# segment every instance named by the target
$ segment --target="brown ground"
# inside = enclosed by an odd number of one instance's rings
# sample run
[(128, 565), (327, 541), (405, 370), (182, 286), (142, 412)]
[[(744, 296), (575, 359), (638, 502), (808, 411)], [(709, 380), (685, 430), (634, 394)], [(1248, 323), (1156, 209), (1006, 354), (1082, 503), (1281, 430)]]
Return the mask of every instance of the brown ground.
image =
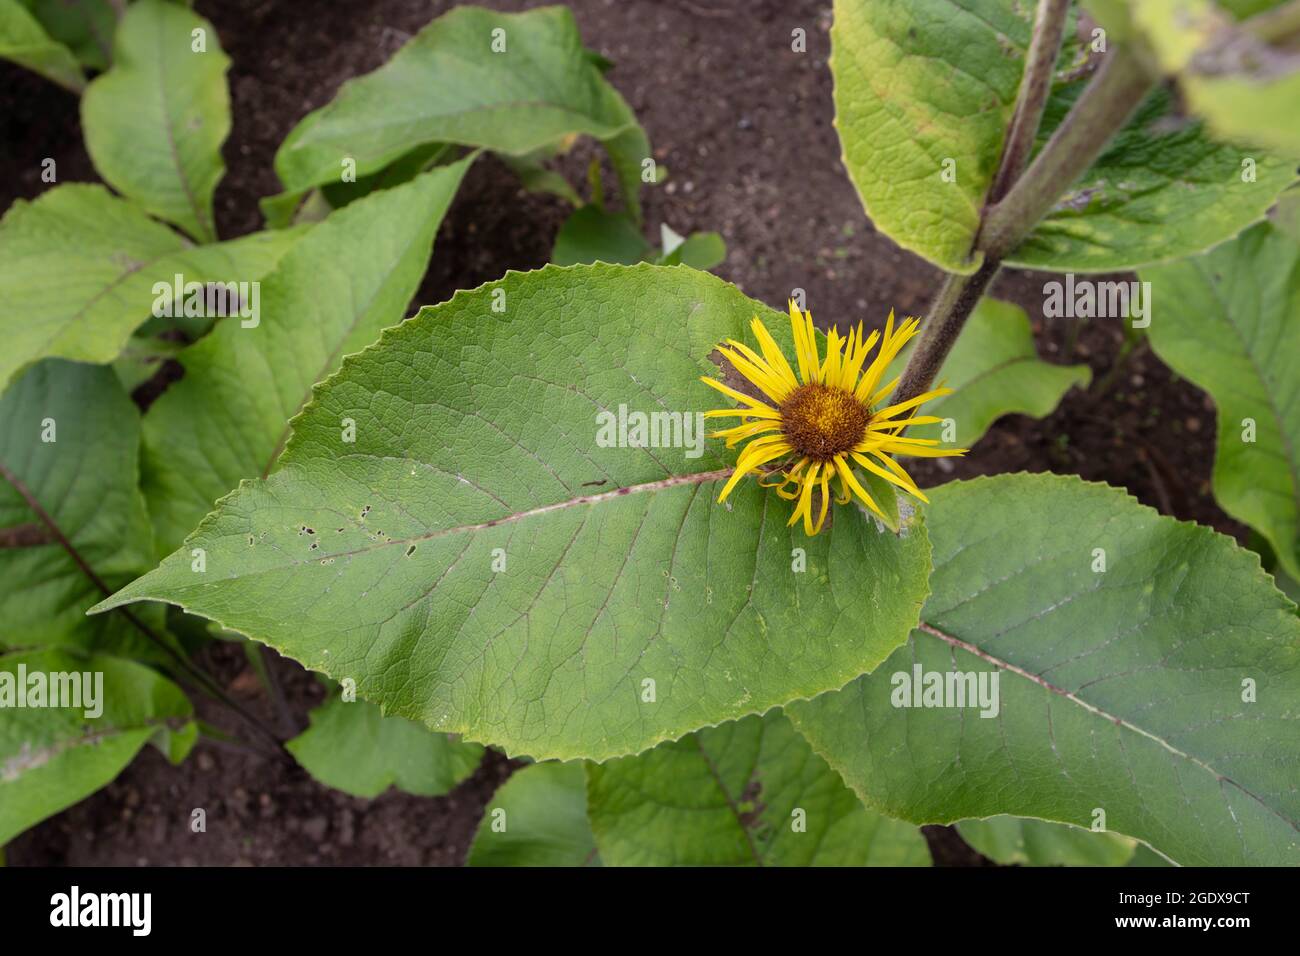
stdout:
[[(795, 0), (570, 0), (587, 43), (617, 64), (610, 76), (636, 111), (671, 179), (646, 196), (649, 236), (665, 221), (680, 233), (713, 229), (725, 236), (730, 255), (718, 272), (756, 298), (780, 307), (794, 286), (804, 288), (817, 318), (880, 322), (889, 309), (921, 314), (940, 281), (938, 270), (896, 247), (869, 224), (839, 161), (827, 68), (829, 3)], [(446, 798), (428, 799), (392, 792), (368, 802), (325, 789), (294, 765), (202, 744), (181, 768), (172, 768), (150, 748), (105, 790), (18, 838), (7, 850), (10, 864), (453, 864), (462, 860), (485, 802), (511, 769), (504, 759), (491, 755), (477, 774)], [(1088, 361), (1096, 376), (1091, 391), (1074, 391), (1048, 419), (1004, 418), (949, 475), (930, 469), (927, 481), (1015, 470), (1070, 472), (1127, 488), (1149, 506), (1238, 535), (1243, 531), (1218, 510), (1209, 494), (1215, 417), (1209, 401), (1143, 350), (1129, 358), (1107, 389), (1099, 387), (1120, 349), (1118, 323), (1085, 324), (1069, 354), (1069, 322), (1042, 319), (1042, 275), (1004, 275), (993, 291), (1022, 305), (1033, 319), (1040, 351), (1049, 361)], [(422, 25), (454, 4), (424, 0), (197, 0), (196, 9), (212, 20), (230, 57), (234, 128), (224, 150), (229, 170), (217, 194), (217, 218), (223, 239), (259, 228), (258, 198), (279, 190), (271, 167), (275, 149), (300, 117), (331, 99), (341, 81), (376, 68)], [(442, 228), (431, 267), (414, 305), (441, 301), (457, 289), (544, 264), (565, 209), (561, 201), (524, 194), (506, 168), (489, 159), (474, 166)], [(40, 192), (40, 159), (53, 156), (62, 181), (96, 179), (81, 143), (76, 98), (9, 64), (0, 62), (0, 207)], [(203, 661), (244, 701), (270, 719), (272, 710), (237, 649), (224, 644), (204, 652)], [(322, 691), (297, 665), (279, 660), (276, 669), (299, 727)], [(937, 862), (968, 865), (982, 861), (949, 828), (928, 827)], [(208, 833), (191, 836), (186, 822), (193, 807), (207, 809)], [(808, 53), (791, 53), (789, 35), (796, 26), (808, 31)], [(479, 0), (486, 6), (510, 11), (540, 5), (516, 0)], [(225, 714), (206, 707), (208, 718), (230, 727)]]

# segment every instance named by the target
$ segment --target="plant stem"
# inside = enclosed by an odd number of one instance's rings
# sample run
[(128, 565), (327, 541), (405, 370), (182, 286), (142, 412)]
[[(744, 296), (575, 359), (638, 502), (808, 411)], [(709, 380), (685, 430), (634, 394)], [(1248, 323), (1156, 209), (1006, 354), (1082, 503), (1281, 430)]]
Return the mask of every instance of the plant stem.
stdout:
[(256, 648), (257, 659), (260, 664), (264, 682), (277, 716), (278, 722), (282, 729), (291, 736), (297, 732), (292, 712), (281, 684), (275, 673), (273, 652), (267, 645), (256, 643), (249, 645)]
[(1001, 201), (1023, 172), (1032, 152), (1034, 142), (1051, 89), (1055, 63), (1058, 58), (1068, 13), (1069, 0), (1040, 0), (1035, 22), (1035, 28), (1027, 54), (1024, 74), (998, 169), (985, 201), (986, 207)]
[(1000, 263), (987, 260), (973, 275), (949, 274), (931, 306), (921, 332), (897, 387), (889, 400), (891, 404), (909, 400), (929, 389), (969, 316), (999, 269)]
[[(987, 217), (990, 206), (1007, 195), (1027, 164), (1052, 84), (1052, 78), (1064, 32), (1069, 0), (1039, 0), (1033, 33), (1026, 59), (1025, 69), (999, 164), (986, 199), (982, 217)], [(892, 399), (895, 403), (912, 398), (929, 388), (971, 312), (998, 271), (998, 263), (986, 258), (982, 266), (971, 276), (949, 274), (930, 309), (923, 330)]]
[(1003, 200), (988, 211), (977, 245), (988, 258), (1000, 260), (1012, 251), (1024, 237), (1051, 209), (1065, 190), (1091, 166), (1116, 132), (1122, 128), (1155, 83), (1136, 52), (1115, 46), (1105, 57), (1098, 72), (1044, 148)]
[[(1105, 56), (1102, 67), (1032, 164), (1010, 186), (1004, 198), (987, 207), (973, 250), (983, 255), (982, 265), (972, 276), (949, 275), (929, 311), (926, 322), (891, 401), (895, 403), (911, 399), (929, 389), (973, 309), (997, 273), (1004, 259), (1051, 209), (1066, 189), (1090, 167), (1116, 132), (1120, 130), (1155, 83), (1135, 53), (1116, 46)], [(1038, 122), (1027, 128), (1030, 97), (1038, 95), (1038, 81), (1025, 78), (1011, 133), (1032, 141)], [(1041, 55), (1034, 63), (1036, 70), (1046, 70), (1048, 88), (1056, 56)], [(1003, 162), (1024, 162), (1019, 147), (1004, 149)], [(1040, 16), (1035, 31), (1049, 29)], [(1041, 0), (1040, 15), (1049, 5), (1047, 0)], [(1023, 115), (1025, 120), (1017, 131), (1016, 124)], [(1003, 179), (1000, 168), (994, 183)]]

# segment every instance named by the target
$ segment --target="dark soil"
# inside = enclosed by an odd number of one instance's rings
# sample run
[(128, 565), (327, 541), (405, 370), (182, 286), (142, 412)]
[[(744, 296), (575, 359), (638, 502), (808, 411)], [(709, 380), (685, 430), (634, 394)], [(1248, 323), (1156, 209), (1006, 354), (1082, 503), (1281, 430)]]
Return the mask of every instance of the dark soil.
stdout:
[[(941, 274), (873, 230), (840, 164), (827, 66), (830, 2), (779, 0), (570, 0), (587, 43), (617, 64), (609, 75), (637, 112), (671, 178), (646, 196), (649, 237), (666, 221), (678, 232), (718, 230), (730, 249), (720, 274), (754, 297), (780, 307), (794, 287), (804, 288), (817, 321), (880, 325), (889, 310), (923, 314)], [(454, 864), (462, 861), (486, 801), (512, 768), (493, 753), (475, 775), (446, 797), (428, 800), (391, 791), (372, 801), (354, 799), (318, 785), (292, 762), (203, 745), (178, 769), (148, 748), (113, 785), (19, 837), (7, 849), (10, 864)], [(947, 472), (934, 463), (920, 473), (923, 483), (1016, 470), (1065, 472), (1123, 487), (1154, 508), (1242, 537), (1244, 532), (1217, 508), (1209, 492), (1215, 425), (1210, 401), (1140, 348), (1102, 388), (1123, 340), (1118, 322), (1087, 322), (1069, 352), (1071, 323), (1042, 318), (1043, 274), (1013, 273), (1000, 278), (993, 291), (1029, 311), (1041, 353), (1048, 361), (1090, 363), (1095, 375), (1092, 389), (1072, 392), (1046, 420), (1008, 416)], [(224, 239), (259, 229), (258, 198), (279, 191), (271, 166), (275, 149), (301, 116), (331, 99), (342, 81), (380, 66), (410, 35), (454, 4), (424, 0), (197, 0), (230, 55), (234, 127), (224, 151), (229, 170), (217, 194), (218, 227)], [(502, 275), (543, 265), (567, 208), (559, 200), (526, 194), (503, 165), (490, 159), (474, 166), (440, 232), (432, 263), (413, 308)], [(41, 192), (40, 160), (56, 158), (60, 181), (97, 179), (82, 146), (76, 98), (10, 64), (0, 62), (0, 207)], [(237, 647), (218, 643), (199, 656), (236, 697), (271, 721), (273, 709)], [(298, 665), (278, 659), (274, 666), (298, 728), (323, 691)], [(953, 866), (987, 863), (947, 827), (925, 827), (937, 863)], [(808, 53), (792, 53), (789, 37), (796, 26), (807, 30)], [(207, 810), (207, 833), (188, 832), (190, 810)], [(204, 717), (234, 730), (227, 713), (203, 703)], [(538, 3), (479, 0), (488, 7), (515, 11)], [(565, 163), (565, 172), (581, 172), (583, 154)]]

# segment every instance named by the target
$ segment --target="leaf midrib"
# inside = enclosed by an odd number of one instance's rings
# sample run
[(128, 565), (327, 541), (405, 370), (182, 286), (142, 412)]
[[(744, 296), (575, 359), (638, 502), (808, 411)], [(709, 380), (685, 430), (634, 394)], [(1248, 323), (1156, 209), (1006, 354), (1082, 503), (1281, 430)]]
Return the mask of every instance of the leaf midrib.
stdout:
[(923, 618), (917, 628), (945, 642), (952, 647), (966, 651), (998, 668), (1017, 675), (1053, 694), (1062, 697), (1092, 714), (1154, 742), (1170, 753), (1211, 774), (1220, 784), (1226, 782), (1254, 800), (1276, 817), (1300, 832), (1300, 822), (1291, 819), (1233, 778), (1218, 771), (1203, 760), (1179, 749), (1160, 736), (1101, 708), (1025, 669), (985, 651), (976, 645), (952, 635), (929, 623)]
[(171, 119), (171, 110), (165, 74), (164, 60), (167, 50), (163, 35), (163, 24), (159, 19), (155, 24), (156, 51), (157, 55), (154, 61), (155, 70), (150, 71), (152, 76), (158, 80), (159, 102), (162, 112), (161, 120), (177, 179), (190, 206), (201, 233), (196, 239), (210, 242), (215, 240), (215, 231), (205, 211), (200, 206), (181, 161)]
[[(97, 574), (55, 520), (45, 509), (24, 482), (2, 462), (0, 462), (0, 477), (13, 487), (27, 506), (73, 561), (75, 565), (106, 599), (114, 593)], [(158, 641), (157, 635), (126, 607), (116, 608), (148, 639)]]
[[(164, 728), (175, 731), (188, 722), (187, 718), (175, 714), (164, 717), (150, 717), (137, 724), (122, 726), (111, 726), (60, 739), (33, 751), (11, 754), (0, 766), (0, 784), (10, 784), (18, 782), (24, 775), (49, 764), (64, 753), (136, 732)], [(6, 773), (12, 773), (13, 777), (6, 777)]]
[[(423, 534), (400, 538), (389, 538), (380, 543), (350, 550), (313, 555), (312, 561), (355, 556), (461, 534), (468, 534), (518, 522), (546, 514), (583, 506), (594, 506), (606, 501), (646, 492), (652, 493), (674, 487), (720, 480), (731, 475), (733, 468), (729, 467), (711, 471), (675, 476), (650, 482), (625, 486), (600, 494), (575, 497), (511, 513), (483, 522), (436, 529)], [(148, 574), (102, 601), (87, 613), (95, 613), (116, 608), (131, 601), (140, 599), (140, 595), (131, 596), (137, 584), (148, 579)], [(218, 580), (231, 581), (288, 567), (302, 566), (305, 562), (297, 561), (285, 566), (260, 568), (244, 573), (236, 573)]]

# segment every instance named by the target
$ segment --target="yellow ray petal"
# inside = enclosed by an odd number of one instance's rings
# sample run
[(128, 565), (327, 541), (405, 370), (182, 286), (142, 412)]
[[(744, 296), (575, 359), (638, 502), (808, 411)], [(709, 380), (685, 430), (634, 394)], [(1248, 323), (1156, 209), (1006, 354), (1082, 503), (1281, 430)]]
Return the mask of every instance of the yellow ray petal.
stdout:
[(879, 331), (874, 331), (864, 339), (862, 326), (859, 322), (857, 329), (857, 341), (853, 354), (845, 365), (840, 385), (846, 391), (854, 392), (863, 365), (868, 354), (880, 337)]
[[(831, 469), (828, 465), (823, 468), (820, 484), (821, 505), (819, 515), (816, 523), (809, 532), (811, 536), (819, 533), (823, 526), (829, 509), (830, 499), (828, 485), (831, 474)], [(805, 525), (805, 530), (808, 530), (807, 519)]]
[(884, 513), (869, 493), (860, 483), (845, 460), (843, 454), (835, 457), (834, 461), (836, 469), (841, 479), (858, 497), (872, 511), (884, 519)]
[(734, 349), (729, 345), (718, 345), (717, 349), (733, 366), (741, 374), (779, 404), (789, 393), (792, 389), (764, 364), (757, 365), (742, 353)]
[(930, 439), (907, 437), (890, 436), (885, 439), (886, 444), (897, 446), (936, 446), (940, 444), (939, 439)]
[(892, 471), (902, 479), (914, 485), (916, 484), (911, 477), (893, 458), (879, 450), (873, 450), (869, 453), (877, 459), (887, 468)]
[(817, 344), (816, 331), (810, 311), (804, 311), (804, 337), (810, 351), (810, 369), (816, 381), (824, 383), (824, 379), (820, 374), (820, 361)]
[(891, 311), (880, 350), (868, 370), (858, 384), (855, 394), (859, 399), (865, 401), (867, 397), (875, 394), (881, 377), (886, 369), (906, 343), (918, 331), (920, 321), (914, 318), (905, 320), (895, 333), (893, 329), (893, 315)]
[(886, 384), (880, 387), (871, 398), (868, 404), (873, 407), (878, 404), (895, 389), (902, 375), (895, 377)]
[(728, 480), (718, 498), (719, 503), (723, 502), (738, 482), (748, 474), (757, 470), (758, 466), (789, 452), (792, 448), (787, 444), (781, 444), (762, 446), (760, 450), (751, 454), (751, 450), (763, 440), (760, 439), (747, 445), (739, 459), (735, 470)]
[(738, 416), (747, 418), (779, 421), (781, 417), (779, 411), (766, 407), (762, 409), (748, 408), (737, 408), (708, 410), (703, 413), (705, 418), (728, 417)]
[(879, 423), (879, 425), (869, 425), (867, 429), (871, 430), (874, 428), (894, 430), (900, 428), (939, 423), (946, 420), (938, 416), (929, 415), (927, 416), (915, 416), (910, 418)]
[(817, 362), (814, 342), (810, 348), (805, 336), (805, 324), (797, 306), (792, 298), (789, 302), (789, 311), (799, 373), (800, 382), (808, 383), (814, 380)]
[[(852, 493), (842, 477), (837, 474), (838, 486), (838, 490), (835, 501), (836, 505), (843, 505), (849, 503), (852, 499)], [(838, 462), (842, 456), (837, 456), (835, 460)]]
[(908, 445), (899, 447), (891, 446), (887, 448), (892, 454), (905, 456), (930, 458), (959, 456), (965, 454), (970, 450), (965, 448), (955, 449), (943, 449)]
[(950, 394), (954, 391), (950, 388), (939, 388), (899, 403), (887, 407), (873, 414), (872, 421), (884, 421), (892, 418), (902, 412), (920, 405), (934, 398)]
[(895, 474), (880, 467), (870, 460), (867, 456), (855, 453), (853, 457), (857, 463), (879, 477), (893, 484), (923, 501), (928, 503), (928, 499), (910, 479), (904, 480)]
[(759, 421), (709, 433), (708, 437), (725, 439), (725, 447), (730, 448), (739, 442), (753, 436), (778, 429), (780, 425), (767, 421)]
[(788, 525), (794, 525), (801, 517), (805, 522), (805, 531), (811, 536), (811, 498), (813, 488), (817, 481), (818, 472), (822, 466), (820, 462), (813, 462), (801, 481), (801, 488), (798, 503)]
[(700, 380), (726, 395), (738, 401), (745, 403), (755, 409), (774, 413), (777, 411), (759, 399), (747, 395), (733, 388), (718, 380), (705, 376), (701, 376)]
[(772, 335), (758, 318), (754, 317), (751, 323), (751, 329), (769, 366), (791, 384), (792, 387), (797, 387), (798, 381), (786, 357)]
[(841, 355), (844, 342), (840, 337), (836, 328), (832, 327), (828, 333), (826, 355), (821, 372), (821, 381), (832, 384), (839, 382), (841, 370)]

